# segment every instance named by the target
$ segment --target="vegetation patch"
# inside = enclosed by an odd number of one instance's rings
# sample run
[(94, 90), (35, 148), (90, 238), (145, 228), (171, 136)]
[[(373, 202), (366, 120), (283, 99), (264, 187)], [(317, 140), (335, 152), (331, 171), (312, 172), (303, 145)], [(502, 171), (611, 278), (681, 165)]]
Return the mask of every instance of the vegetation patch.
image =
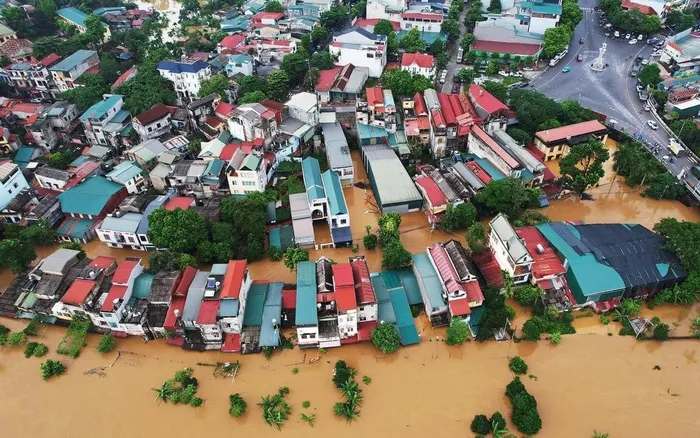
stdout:
[(7, 340), (7, 344), (10, 346), (17, 346), (24, 345), (27, 341), (27, 335), (21, 332), (16, 332), (18, 333), (12, 333), (8, 335)]
[(97, 351), (104, 354), (111, 352), (115, 346), (115, 341), (114, 337), (111, 332), (103, 334), (98, 343)]
[(506, 299), (504, 295), (499, 293), (498, 289), (489, 285), (484, 289), (485, 305), (486, 309), (481, 320), (481, 327), (477, 335), (477, 340), (483, 341), (493, 338), (493, 331), (504, 328), (507, 320), (512, 320), (515, 316), (515, 312), (513, 308), (505, 304)]
[(389, 323), (384, 322), (374, 328), (371, 333), (371, 343), (384, 354), (389, 354), (395, 352), (400, 346), (400, 337), (394, 325)]
[(75, 358), (79, 355), (81, 349), (85, 344), (87, 333), (91, 325), (91, 320), (77, 317), (74, 317), (71, 322), (62, 340), (59, 344), (56, 351), (60, 354)]
[(29, 358), (33, 356), (38, 357), (42, 357), (48, 352), (48, 348), (45, 344), (33, 342), (29, 342), (25, 348), (24, 354), (25, 358)]
[(449, 326), (446, 330), (446, 345), (460, 345), (470, 339), (471, 332), (467, 323), (462, 319), (456, 318), (452, 318)]
[(512, 408), (512, 420), (519, 432), (529, 435), (535, 435), (542, 427), (542, 421), (537, 408), (537, 403), (535, 399), (526, 389), (518, 376), (512, 382), (507, 385), (506, 390), (506, 395), (510, 400)]
[(173, 378), (163, 383), (160, 388), (153, 388), (157, 395), (155, 401), (161, 400), (166, 403), (170, 402), (174, 404), (182, 404), (189, 405), (193, 407), (200, 407), (203, 403), (203, 399), (196, 396), (198, 385), (198, 380), (192, 376), (193, 372), (192, 368), (187, 367), (176, 372)]
[(291, 406), (285, 401), (284, 397), (289, 394), (289, 388), (285, 387), (281, 387), (276, 394), (264, 396), (258, 406), (262, 407), (264, 421), (269, 425), (275, 427), (280, 431), (282, 425), (289, 417), (292, 411)]
[(49, 359), (42, 363), (41, 362), (40, 368), (42, 375), (43, 380), (47, 380), (52, 377), (59, 376), (65, 373), (66, 367), (62, 362)]
[(334, 406), (333, 410), (335, 415), (344, 417), (347, 422), (351, 422), (359, 417), (360, 413), (359, 409), (363, 400), (362, 390), (354, 379), (357, 374), (356, 369), (348, 365), (341, 360), (336, 362), (333, 378), (333, 383), (341, 392), (346, 402), (337, 402)]
[(229, 395), (229, 404), (230, 402), (229, 414), (235, 418), (239, 418), (244, 415), (245, 411), (246, 411), (247, 405), (246, 401), (241, 397), (239, 393)]
[(528, 367), (525, 361), (519, 356), (514, 356), (509, 361), (509, 368), (516, 374), (526, 374), (528, 370)]
[(556, 308), (550, 306), (545, 308), (540, 301), (533, 309), (534, 317), (524, 323), (523, 328), (523, 335), (525, 340), (530, 341), (538, 341), (543, 333), (548, 333), (553, 335), (557, 333), (561, 336), (563, 334), (575, 334), (575, 329), (572, 325), (573, 317), (571, 312), (564, 312), (560, 313)]

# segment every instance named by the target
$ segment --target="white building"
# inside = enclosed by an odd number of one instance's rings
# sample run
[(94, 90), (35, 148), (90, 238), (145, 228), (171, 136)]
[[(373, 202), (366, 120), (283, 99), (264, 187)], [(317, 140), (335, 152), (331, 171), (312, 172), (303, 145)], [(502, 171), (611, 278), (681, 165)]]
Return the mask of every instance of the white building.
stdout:
[(313, 127), (319, 123), (319, 108), (318, 97), (316, 94), (307, 92), (302, 92), (293, 95), (285, 104), (289, 111), (289, 116), (305, 123)]
[(146, 172), (135, 163), (131, 161), (126, 160), (114, 167), (114, 169), (104, 176), (109, 180), (125, 186), (129, 194), (137, 194), (143, 192), (148, 188), (149, 182)]
[(490, 226), (491, 230), (489, 238), (489, 246), (492, 254), (502, 270), (508, 272), (513, 279), (514, 284), (523, 284), (529, 281), (534, 260), (524, 243), (520, 239), (504, 215), (500, 214), (490, 221)]
[(15, 164), (10, 161), (0, 165), (0, 185), (2, 186), (0, 190), (0, 211), (5, 209), (10, 203), (23, 189), (27, 189), (29, 185), (20, 168)]
[(113, 216), (108, 216), (96, 230), (98, 238), (110, 247), (117, 248), (123, 248), (139, 250), (146, 250), (141, 244), (138, 235), (138, 229), (140, 224), (144, 219), (144, 215), (140, 213), (126, 213)]
[(254, 59), (252, 56), (239, 54), (237, 55), (230, 55), (228, 62), (225, 67), (226, 72), (228, 77), (231, 77), (237, 74), (241, 74), (247, 76), (253, 75), (254, 65)]
[(520, 178), (523, 169), (522, 165), (482, 129), (475, 124), (470, 131), (467, 143), (469, 151), (481, 158), (487, 159), (491, 162), (502, 172), (506, 175), (515, 178)]
[(390, 21), (401, 22), (401, 13), (407, 9), (407, 0), (368, 0), (366, 8), (366, 19), (385, 19)]
[[(487, 22), (495, 22), (501, 25), (514, 27), (517, 32), (527, 32), (532, 34), (543, 35), (547, 29), (555, 27), (560, 20), (562, 12), (562, 2), (546, 2), (542, 0), (529, 1), (513, 0), (501, 0), (502, 9), (500, 14), (485, 13)], [(663, 6), (663, 1), (658, 3)], [(484, 5), (485, 9), (489, 5)]]
[(423, 32), (439, 33), (441, 31), (441, 27), (443, 20), (443, 13), (424, 12), (420, 11), (408, 10), (401, 14), (400, 26), (401, 30), (407, 31), (416, 28)]
[(201, 85), (201, 81), (211, 78), (213, 75), (212, 67), (207, 63), (203, 61), (181, 61), (168, 60), (159, 62), (157, 69), (162, 76), (172, 82), (177, 96), (178, 103), (182, 104), (191, 102), (199, 98), (199, 92)]
[(117, 268), (112, 279), (112, 285), (108, 292), (99, 297), (98, 302), (101, 306), (98, 312), (91, 313), (90, 316), (94, 325), (102, 327), (108, 327), (114, 332), (120, 332), (126, 335), (126, 329), (121, 323), (130, 310), (129, 304), (133, 291), (134, 282), (144, 269), (140, 258), (127, 257)]
[(354, 166), (352, 160), (348, 143), (342, 128), (339, 122), (333, 123), (321, 123), (324, 143), (326, 147), (326, 155), (329, 168), (337, 174), (343, 185), (352, 185), (354, 182)]
[(373, 34), (361, 28), (354, 27), (337, 33), (333, 35), (333, 41), (329, 47), (330, 54), (336, 59), (335, 64), (341, 66), (352, 64), (356, 66), (363, 66), (369, 68), (369, 76), (377, 78), (380, 77), (387, 62), (386, 40), (386, 36)]
[(334, 264), (332, 268), (334, 286), (338, 315), (338, 328), (341, 340), (351, 338), (357, 336), (358, 332), (358, 316), (357, 299), (355, 295), (353, 272), (352, 267), (350, 263), (344, 263), (340, 264)]
[(244, 141), (253, 141), (259, 138), (264, 139), (265, 144), (269, 145), (278, 134), (279, 130), (275, 112), (260, 103), (252, 103), (238, 106), (231, 114), (228, 123), (229, 131), (233, 137), (237, 138)]
[(123, 95), (104, 94), (102, 100), (92, 106), (79, 117), (83, 125), (87, 139), (92, 146), (108, 146), (120, 151), (122, 144), (122, 132), (128, 125), (131, 119), (131, 115), (127, 110), (123, 109)]
[(255, 192), (264, 192), (268, 181), (267, 174), (267, 162), (260, 152), (256, 151), (252, 151), (247, 154), (240, 148), (235, 151), (228, 165), (226, 174), (231, 195), (237, 194), (240, 195)]
[(149, 139), (157, 138), (171, 131), (171, 109), (162, 103), (157, 103), (148, 110), (133, 118), (133, 127), (140, 137), (141, 141), (145, 141)]
[(401, 70), (407, 71), (414, 75), (421, 75), (431, 79), (435, 78), (436, 70), (436, 62), (434, 57), (428, 54), (416, 53), (413, 54), (409, 53), (405, 53), (402, 55)]
[(75, 82), (83, 73), (99, 64), (99, 57), (97, 52), (92, 50), (83, 50), (81, 49), (49, 68), (51, 74), (54, 82), (60, 92), (62, 92), (81, 86)]
[(241, 334), (248, 293), (252, 283), (252, 279), (249, 273), (246, 260), (230, 260), (228, 265), (220, 294), (220, 305), (218, 314), (220, 327), (225, 334)]

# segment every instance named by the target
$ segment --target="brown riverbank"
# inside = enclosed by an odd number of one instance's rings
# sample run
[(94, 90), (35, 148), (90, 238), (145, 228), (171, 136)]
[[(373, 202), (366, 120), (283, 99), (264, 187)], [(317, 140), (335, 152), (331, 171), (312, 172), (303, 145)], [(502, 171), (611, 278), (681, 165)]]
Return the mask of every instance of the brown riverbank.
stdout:
[[(507, 366), (508, 355), (522, 355), (536, 379), (524, 379), (529, 390), (537, 399), (544, 426), (538, 437), (590, 437), (594, 429), (611, 433), (611, 437), (656, 437), (698, 430), (700, 424), (694, 408), (700, 401), (700, 382), (696, 377), (700, 368), (696, 359), (697, 341), (683, 341), (661, 344), (654, 342), (636, 343), (632, 338), (591, 334), (567, 336), (557, 348), (545, 343), (470, 343), (455, 349), (433, 339), (440, 331), (424, 330), (421, 344), (383, 359), (369, 344), (348, 346), (330, 351), (315, 365), (297, 363), (316, 354), (315, 350), (285, 352), (267, 360), (261, 355), (247, 356), (186, 352), (157, 341), (145, 344), (139, 339), (118, 340), (119, 353), (102, 356), (95, 351), (97, 337), (91, 335), (80, 357), (69, 362), (68, 374), (45, 383), (40, 378), (38, 358), (25, 359), (20, 349), (0, 348), (0, 416), (5, 436), (91, 437), (152, 436), (189, 437), (240, 433), (258, 437), (278, 436), (279, 432), (264, 423), (257, 403), (262, 395), (272, 393), (280, 386), (289, 386), (293, 415), (281, 431), (289, 436), (327, 436), (348, 437), (366, 434), (392, 436), (422, 437), (437, 433), (444, 436), (472, 436), (468, 426), (475, 413), (501, 411), (510, 417), (503, 387), (512, 379)], [(373, 380), (366, 390), (360, 420), (350, 425), (332, 415), (332, 405), (341, 397), (330, 381), (333, 363), (340, 358), (347, 361)], [(152, 389), (171, 377), (175, 369), (191, 366), (200, 382), (199, 395), (207, 400), (200, 409), (155, 403)], [(196, 364), (238, 359), (242, 368), (236, 380), (212, 378), (212, 368)], [(228, 394), (240, 392), (248, 402), (248, 414), (240, 421), (228, 416)], [(40, 339), (50, 345), (52, 353), (65, 329), (48, 326)], [(317, 416), (313, 430), (299, 419), (300, 412), (311, 411)], [(26, 322), (1, 320), (16, 330)], [(304, 399), (312, 402), (309, 411), (300, 407)], [(293, 365), (301, 369), (296, 376), (291, 371)]]

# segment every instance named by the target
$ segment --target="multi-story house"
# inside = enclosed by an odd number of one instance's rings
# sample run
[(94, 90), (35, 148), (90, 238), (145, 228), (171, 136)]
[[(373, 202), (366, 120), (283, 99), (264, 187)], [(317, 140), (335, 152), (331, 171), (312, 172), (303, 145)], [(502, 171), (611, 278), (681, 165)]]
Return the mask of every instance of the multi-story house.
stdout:
[(401, 15), (407, 8), (407, 0), (368, 0), (366, 10), (366, 19), (385, 19), (394, 22), (401, 22)]
[[(358, 308), (358, 333), (360, 336), (368, 331), (362, 328), (371, 327), (369, 331), (377, 324), (378, 316), (378, 303), (375, 291), (371, 281), (371, 278), (368, 266), (364, 256), (354, 256), (349, 258), (353, 273), (355, 295)], [(360, 338), (359, 340), (368, 340), (364, 339)]]
[(508, 26), (514, 28), (516, 32), (543, 35), (547, 29), (555, 27), (558, 23), (562, 14), (562, 2), (557, 0), (552, 1), (540, 0), (529, 1), (515, 0), (514, 2), (502, 3), (502, 10), (498, 13), (488, 13), (484, 15), (488, 22), (494, 22), (501, 26)]
[(334, 247), (345, 246), (351, 246), (353, 240), (350, 225), (350, 218), (340, 179), (335, 171), (329, 169), (321, 175), (327, 198), (328, 208), (328, 215), (327, 219), (331, 234), (331, 237)]
[(36, 119), (31, 125), (25, 127), (30, 133), (36, 144), (46, 151), (50, 151), (54, 149), (58, 143), (60, 138), (57, 132), (53, 128), (49, 120), (45, 117), (41, 117)]
[(133, 118), (133, 128), (139, 135), (141, 141), (145, 141), (149, 139), (157, 138), (171, 131), (171, 117), (172, 109), (161, 103), (157, 103), (153, 107)]
[(254, 68), (254, 64), (255, 60), (252, 56), (240, 54), (235, 54), (229, 56), (225, 69), (227, 76), (230, 77), (240, 74), (245, 76), (249, 76), (253, 75)]
[(214, 264), (207, 278), (204, 293), (195, 324), (196, 327), (200, 330), (204, 345), (204, 349), (220, 349), (223, 341), (223, 333), (217, 319), (220, 307), (221, 301), (220, 297), (224, 278), (228, 268), (228, 264)]
[(24, 190), (30, 187), (19, 166), (11, 162), (5, 162), (0, 167), (0, 211), (6, 208), (17, 195)]
[(77, 79), (88, 70), (99, 64), (99, 56), (97, 52), (93, 50), (87, 50), (81, 49), (64, 59), (50, 67), (48, 69), (59, 92), (64, 92), (81, 85), (76, 83)]
[(224, 344), (235, 346), (231, 351), (240, 351), (241, 335), (248, 294), (252, 283), (252, 280), (248, 270), (246, 260), (231, 260), (228, 263), (221, 290), (220, 297), (220, 303), (218, 313), (218, 322), (224, 334)]
[(131, 116), (127, 110), (123, 109), (123, 96), (119, 95), (105, 94), (102, 100), (92, 106), (79, 117), (83, 125), (86, 137), (91, 145), (108, 146), (117, 152), (121, 151), (123, 143), (122, 138), (123, 130), (130, 124)]
[(264, 139), (265, 144), (268, 146), (277, 135), (279, 131), (278, 121), (275, 112), (264, 105), (260, 103), (252, 103), (238, 106), (231, 114), (228, 123), (229, 131), (233, 137), (245, 141), (253, 141), (259, 138)]
[(480, 158), (486, 158), (498, 168), (502, 172), (506, 175), (515, 178), (520, 178), (524, 167), (500, 145), (480, 127), (475, 125), (471, 129), (468, 140), (468, 148), (470, 152), (476, 155)]
[(88, 177), (101, 174), (101, 169), (99, 164), (94, 161), (88, 160), (77, 166), (66, 171), (47, 167), (41, 167), (36, 170), (34, 175), (39, 187), (56, 192), (62, 192), (77, 185)]
[(122, 322), (129, 314), (131, 307), (130, 303), (136, 279), (144, 270), (143, 266), (140, 258), (131, 257), (127, 257), (117, 268), (112, 279), (110, 288), (108, 292), (99, 297), (98, 302), (100, 306), (99, 311), (90, 314), (94, 325), (101, 327), (108, 327), (116, 336), (124, 336), (128, 333)]
[(376, 78), (380, 77), (387, 63), (386, 36), (371, 33), (361, 28), (353, 27), (346, 30), (334, 34), (332, 43), (329, 48), (330, 53), (334, 57), (336, 65), (343, 66), (347, 64), (352, 64), (356, 66), (363, 66), (369, 68), (369, 76)]
[[(92, 319), (97, 306), (100, 292), (105, 281), (109, 282), (117, 267), (117, 262), (114, 258), (100, 256), (93, 260), (81, 271), (63, 296), (55, 303), (51, 309), (51, 314), (57, 318), (70, 321), (74, 317), (82, 317)], [(108, 326), (103, 320), (101, 326)]]
[(353, 271), (352, 267), (350, 263), (334, 264), (332, 268), (338, 315), (338, 328), (341, 340), (356, 341), (358, 332), (358, 306), (355, 294)]
[(447, 208), (447, 201), (444, 195), (433, 179), (428, 176), (423, 176), (416, 178), (415, 183), (424, 200), (424, 211), (431, 226), (436, 227), (440, 221), (442, 216)]
[(326, 155), (329, 168), (335, 172), (343, 185), (352, 185), (354, 182), (354, 167), (350, 153), (350, 149), (341, 125), (337, 122), (333, 123), (322, 123), (321, 126), (323, 135), (323, 139), (326, 147)]
[(305, 92), (301, 92), (293, 95), (284, 105), (288, 108), (289, 116), (313, 127), (319, 123), (320, 109), (318, 100), (318, 96), (313, 93)]
[(148, 232), (150, 228), (149, 226), (148, 219), (149, 215), (155, 210), (162, 207), (170, 199), (170, 195), (159, 195), (147, 205), (143, 213), (143, 219), (139, 224), (137, 230), (137, 234), (140, 245), (146, 250), (154, 250), (156, 249), (155, 245), (151, 242)]
[(401, 30), (407, 31), (416, 28), (423, 32), (440, 33), (443, 20), (443, 13), (424, 12), (420, 11), (408, 10), (401, 14), (400, 26)]
[(104, 176), (109, 180), (125, 186), (129, 194), (137, 194), (143, 192), (148, 188), (149, 182), (145, 172), (134, 162), (126, 160), (116, 166), (108, 173)]
[(302, 162), (302, 174), (312, 220), (326, 219), (328, 216), (328, 201), (324, 187), (320, 170), (320, 166), (318, 160), (313, 157), (307, 157)]
[(534, 145), (543, 155), (544, 161), (547, 161), (561, 158), (567, 155), (571, 147), (577, 144), (586, 142), (592, 139), (600, 141), (604, 143), (607, 137), (607, 128), (596, 120), (593, 120), (546, 130), (539, 131), (535, 133)]
[(489, 247), (492, 254), (501, 269), (506, 272), (512, 277), (514, 284), (523, 284), (530, 280), (531, 272), (534, 261), (523, 241), (519, 238), (515, 231), (504, 215), (500, 214), (490, 221)]
[(297, 335), (297, 342), (300, 348), (315, 347), (319, 345), (319, 330), (318, 323), (316, 273), (316, 263), (313, 261), (304, 261), (297, 264), (297, 289), (296, 304), (295, 323)]
[(44, 223), (53, 228), (57, 226), (64, 217), (64, 215), (61, 209), (59, 200), (55, 196), (47, 195), (40, 200), (38, 204), (31, 209), (25, 216), (28, 225), (34, 225)]
[(437, 92), (433, 89), (427, 89), (424, 93), (424, 98), (429, 119), (431, 125), (430, 138), (430, 146), (433, 156), (437, 158), (445, 156), (448, 145), (448, 128), (444, 114), (443, 114)]
[[(58, 15), (60, 21), (76, 27), (79, 33), (84, 33), (88, 31), (85, 20), (89, 15), (73, 7), (56, 10), (56, 15)], [(100, 23), (104, 30), (103, 41), (105, 43), (109, 41), (111, 37), (110, 27), (106, 24), (101, 22)]]
[(182, 322), (182, 316), (190, 287), (197, 273), (197, 269), (189, 266), (183, 270), (179, 280), (174, 289), (170, 305), (163, 325), (164, 329), (174, 334), (175, 337), (182, 338), (184, 335), (184, 325)]
[(221, 181), (226, 170), (225, 162), (217, 158), (211, 160), (181, 161), (176, 164), (172, 167), (172, 172), (166, 177), (169, 187), (179, 191), (182, 194), (199, 198), (203, 197), (208, 198), (218, 193), (222, 187)]
[(59, 94), (59, 90), (53, 80), (53, 76), (48, 69), (62, 59), (57, 55), (53, 53), (37, 61), (32, 60), (23, 62), (19, 62), (11, 64), (5, 68), (9, 76), (12, 85), (19, 93), (26, 92), (43, 99), (57, 98)]
[(109, 247), (134, 249), (139, 250), (146, 250), (140, 243), (138, 235), (138, 229), (140, 224), (144, 219), (144, 215), (140, 213), (135, 213), (131, 212), (127, 213), (116, 212), (116, 214), (106, 217), (96, 229), (96, 234), (100, 241), (105, 242)]
[(69, 139), (66, 133), (74, 125), (73, 123), (79, 114), (77, 105), (67, 101), (59, 101), (54, 103), (51, 107), (43, 111), (40, 117), (36, 119), (33, 123), (26, 127), (31, 134), (37, 145), (41, 146), (45, 151), (50, 151), (54, 149), (58, 143)]
[(227, 177), (229, 189), (232, 195), (244, 195), (254, 192), (264, 192), (268, 181), (268, 175), (267, 173), (268, 165), (267, 161), (260, 152), (254, 150), (247, 154), (240, 148), (235, 151), (233, 156), (227, 166)]
[(180, 61), (172, 60), (168, 60), (159, 62), (157, 69), (162, 76), (172, 82), (175, 91), (177, 95), (177, 100), (179, 104), (188, 103), (196, 100), (200, 97), (199, 92), (202, 80), (211, 78), (213, 74), (213, 69), (208, 63), (198, 60), (193, 61), (185, 60)]
[(436, 72), (436, 62), (434, 57), (428, 54), (418, 53), (404, 53), (402, 56), (401, 65), (401, 69), (415, 75), (421, 75), (430, 79), (434, 79)]
[(478, 117), (483, 121), (483, 130), (490, 134), (498, 130), (506, 130), (511, 111), (506, 105), (482, 87), (479, 85), (473, 84), (470, 85), (467, 93), (473, 105)]

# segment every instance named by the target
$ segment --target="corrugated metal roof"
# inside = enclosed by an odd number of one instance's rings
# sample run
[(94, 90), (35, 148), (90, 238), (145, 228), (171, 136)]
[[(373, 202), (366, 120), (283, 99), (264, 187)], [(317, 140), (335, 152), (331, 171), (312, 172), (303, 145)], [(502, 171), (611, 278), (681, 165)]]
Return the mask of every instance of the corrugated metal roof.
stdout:
[(320, 165), (317, 159), (313, 157), (307, 157), (302, 162), (303, 178), (309, 202), (313, 201), (317, 199), (322, 199), (326, 198), (326, 195), (321, 177)]
[(533, 260), (526, 247), (520, 240), (511, 225), (504, 215), (500, 214), (490, 221), (490, 226), (507, 249), (510, 256), (515, 263), (525, 263)]
[(316, 303), (316, 264), (312, 261), (304, 261), (297, 264), (297, 305), (295, 317), (295, 325), (302, 326), (316, 325), (318, 321)]
[(275, 347), (279, 346), (280, 337), (279, 332), (281, 321), (282, 293), (283, 283), (279, 282), (275, 282), (268, 285), (267, 293), (264, 304), (262, 318), (259, 346), (264, 347)]
[(98, 217), (110, 199), (124, 187), (108, 180), (100, 176), (96, 176), (87, 179), (80, 184), (58, 195), (62, 210), (67, 214), (86, 214)]
[[(261, 326), (262, 322), (265, 299), (268, 287), (268, 283), (253, 283), (250, 288), (247, 297), (243, 323), (244, 326)], [(281, 293), (280, 295), (280, 306), (281, 304)]]
[(127, 213), (120, 217), (114, 217), (112, 216), (105, 218), (99, 228), (101, 230), (121, 232), (136, 233), (140, 224), (144, 217), (144, 215), (139, 213)]
[(377, 195), (382, 205), (388, 205), (415, 202), (421, 202), (422, 198), (412, 179), (411, 179), (400, 160), (389, 146), (381, 145), (387, 152), (381, 152), (378, 148), (365, 155), (369, 163), (369, 172), (374, 181), (377, 191)]
[(199, 312), (203, 297), (209, 274), (207, 271), (197, 271), (197, 272), (188, 290), (184, 308), (182, 314), (182, 321), (195, 321)]
[(443, 290), (441, 282), (436, 271), (430, 261), (428, 255), (424, 253), (412, 255), (414, 268), (417, 280), (421, 283), (429, 301), (428, 305), (433, 311), (438, 312), (446, 309), (447, 307), (442, 296)]
[(407, 345), (418, 344), (420, 340), (405, 293), (402, 287), (398, 289), (390, 290), (389, 293), (390, 300), (396, 317), (396, 324), (402, 345)]
[(321, 126), (322, 129), (324, 142), (326, 146), (326, 155), (328, 160), (328, 164), (331, 169), (337, 169), (341, 168), (352, 167), (353, 165), (347, 140), (339, 122), (334, 123), (322, 123)]
[(339, 178), (336, 172), (332, 170), (329, 170), (323, 173), (322, 178), (328, 201), (330, 213), (333, 215), (347, 214), (348, 211), (341, 183)]

